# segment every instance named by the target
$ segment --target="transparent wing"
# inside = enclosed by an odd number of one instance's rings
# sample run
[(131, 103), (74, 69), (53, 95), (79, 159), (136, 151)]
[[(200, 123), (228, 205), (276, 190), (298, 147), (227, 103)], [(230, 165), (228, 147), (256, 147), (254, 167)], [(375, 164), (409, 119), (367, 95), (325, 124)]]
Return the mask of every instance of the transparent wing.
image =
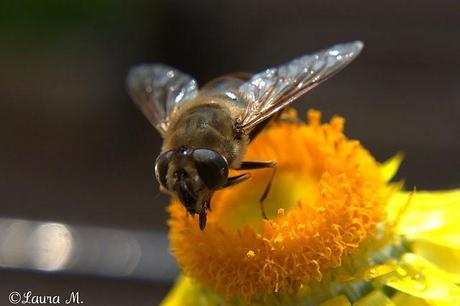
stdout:
[(363, 42), (358, 41), (337, 45), (310, 55), (305, 55), (277, 68), (270, 68), (263, 72), (254, 75), (250, 80), (239, 87), (240, 93), (247, 102), (247, 106), (245, 110), (238, 119), (244, 131), (249, 132), (266, 119), (286, 106), (308, 91), (335, 74), (350, 63), (360, 52), (363, 46)]
[(196, 81), (188, 75), (178, 70), (162, 64), (143, 64), (134, 67), (129, 71), (127, 79), (127, 86), (129, 94), (132, 99), (155, 128), (164, 136), (168, 128), (170, 115), (197, 95), (198, 89)]
[(217, 78), (212, 80), (206, 84), (201, 88), (199, 92), (200, 96), (213, 96), (224, 97), (228, 99), (229, 103), (231, 103), (238, 108), (242, 109), (246, 109), (247, 102), (241, 94), (239, 90), (240, 86), (246, 82), (249, 81), (252, 75), (248, 73), (232, 73)]

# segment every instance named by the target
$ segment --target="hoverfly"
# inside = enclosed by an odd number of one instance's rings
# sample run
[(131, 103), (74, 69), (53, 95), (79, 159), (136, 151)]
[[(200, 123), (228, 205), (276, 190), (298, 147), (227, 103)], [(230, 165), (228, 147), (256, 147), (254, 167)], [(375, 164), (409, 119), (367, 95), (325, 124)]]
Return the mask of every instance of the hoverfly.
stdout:
[(267, 124), (279, 115), (281, 110), (305, 93), (332, 76), (350, 63), (360, 52), (363, 46), (362, 42), (356, 41), (351, 43), (339, 44), (318, 52), (300, 57), (278, 67), (269, 69), (253, 75), (237, 74), (225, 75), (210, 82), (199, 90), (196, 81), (188, 75), (171, 67), (161, 64), (143, 64), (132, 68), (128, 73), (127, 86), (130, 96), (150, 122), (160, 133), (164, 140), (161, 152), (155, 162), (155, 175), (160, 185), (160, 190), (176, 196), (191, 215), (199, 214), (199, 226), (201, 230), (205, 229), (207, 212), (211, 207), (211, 198), (215, 191), (243, 182), (250, 177), (249, 172), (229, 177), (229, 169), (244, 170), (272, 168), (272, 176), (260, 200), (262, 216), (266, 218), (262, 203), (267, 196), (276, 168), (276, 161), (250, 161), (242, 160), (247, 146)]

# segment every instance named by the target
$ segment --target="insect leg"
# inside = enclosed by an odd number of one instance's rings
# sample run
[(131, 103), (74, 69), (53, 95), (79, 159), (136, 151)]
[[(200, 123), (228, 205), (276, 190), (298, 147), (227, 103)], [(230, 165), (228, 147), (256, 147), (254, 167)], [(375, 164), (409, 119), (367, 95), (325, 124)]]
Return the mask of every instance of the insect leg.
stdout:
[(268, 219), (266, 215), (265, 210), (263, 203), (267, 196), (271, 188), (272, 182), (274, 178), (276, 171), (276, 165), (277, 165), (276, 161), (243, 161), (239, 167), (238, 166), (237, 170), (252, 170), (270, 168), (272, 169), (272, 173), (268, 183), (265, 188), (263, 193), (259, 201), (261, 211), (264, 219)]
[(244, 181), (250, 177), (250, 175), (249, 173), (245, 173), (243, 174), (231, 177), (228, 178), (227, 182), (222, 188), (230, 187), (231, 186), (235, 185)]

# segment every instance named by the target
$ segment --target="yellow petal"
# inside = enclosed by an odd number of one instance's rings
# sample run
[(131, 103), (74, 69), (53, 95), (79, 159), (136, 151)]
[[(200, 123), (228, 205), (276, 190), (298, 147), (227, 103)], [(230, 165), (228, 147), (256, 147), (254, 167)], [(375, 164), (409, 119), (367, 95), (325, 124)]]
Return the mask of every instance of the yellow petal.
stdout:
[(417, 240), (412, 243), (412, 249), (414, 253), (421, 256), (445, 271), (450, 273), (454, 279), (456, 283), (460, 283), (460, 248), (447, 245), (443, 245), (442, 243), (436, 243), (433, 239), (432, 241), (422, 240)]
[(375, 290), (365, 296), (352, 305), (357, 306), (393, 306), (395, 305), (391, 300), (389, 297), (379, 290)]
[(359, 271), (356, 275), (356, 279), (364, 279), (368, 280), (371, 279), (376, 278), (394, 271), (396, 269), (396, 265), (395, 265), (391, 263), (388, 263), (384, 264), (367, 267)]
[(202, 288), (193, 282), (190, 278), (183, 276), (179, 276), (172, 290), (168, 294), (159, 306), (206, 306), (221, 305), (222, 301), (220, 297), (216, 296), (214, 293), (209, 290)]
[[(408, 238), (412, 243), (413, 252), (424, 257), (441, 268), (455, 275), (456, 282), (460, 282), (460, 238), (458, 224), (460, 217), (460, 190), (452, 190), (454, 191), (436, 192), (417, 192), (413, 195), (407, 208), (399, 223), (397, 230)], [(393, 197), (392, 201), (399, 202), (407, 201), (408, 194), (400, 193)]]
[(160, 305), (163, 306), (177, 306), (182, 305), (183, 301), (188, 299), (187, 298), (187, 293), (190, 291), (191, 287), (191, 283), (190, 279), (187, 278), (182, 276), (179, 276), (172, 290), (170, 290), (168, 294), (165, 299), (164, 299)]
[(460, 305), (460, 288), (450, 274), (440, 269), (423, 258), (412, 253), (407, 253), (401, 257), (401, 267), (400, 271), (394, 273), (387, 277), (384, 281), (386, 285), (404, 293), (426, 300), (431, 301), (447, 303), (450, 305)]
[(431, 304), (429, 304), (425, 301), (422, 299), (406, 294), (401, 292), (397, 292), (392, 298), (393, 303), (398, 306), (428, 306)]
[(349, 306), (351, 305), (349, 301), (346, 296), (342, 295), (339, 295), (324, 302), (319, 305), (322, 306)]
[(399, 153), (386, 161), (380, 166), (381, 170), (382, 176), (386, 182), (390, 181), (394, 176), (397, 172), (402, 161), (404, 157), (404, 153)]
[[(439, 243), (460, 247), (460, 237), (458, 234), (458, 222), (460, 219), (460, 189), (456, 190), (440, 192), (416, 192), (412, 197), (406, 212), (402, 218), (398, 228), (400, 233), (405, 235), (410, 239), (425, 238), (423, 239), (434, 240)], [(402, 202), (407, 201), (408, 193), (399, 193), (392, 198), (391, 202)]]

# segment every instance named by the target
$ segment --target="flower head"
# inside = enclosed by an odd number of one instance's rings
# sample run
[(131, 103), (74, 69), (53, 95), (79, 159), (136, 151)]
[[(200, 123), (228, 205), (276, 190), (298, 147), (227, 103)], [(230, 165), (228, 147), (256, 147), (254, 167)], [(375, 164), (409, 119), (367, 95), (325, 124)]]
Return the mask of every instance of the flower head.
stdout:
[[(335, 116), (328, 124), (321, 124), (320, 112), (312, 111), (308, 112), (308, 124), (299, 123), (291, 110), (290, 118), (271, 124), (249, 147), (244, 160), (277, 160), (277, 170), (269, 195), (264, 204), (269, 220), (262, 219), (258, 201), (266, 185), (270, 170), (253, 171), (250, 180), (234, 187), (217, 192), (214, 196), (206, 230), (202, 231), (198, 228), (196, 219), (188, 215), (178, 201), (173, 201), (169, 208), (171, 216), (169, 221), (171, 248), (185, 276), (194, 280), (194, 285), (208, 302), (214, 299), (226, 301), (231, 304), (246, 303), (266, 303), (282, 299), (309, 301), (313, 303), (329, 300), (334, 305), (348, 305), (340, 302), (351, 300), (346, 291), (355, 292), (347, 286), (363, 280), (369, 283), (371, 279), (377, 279), (386, 285), (397, 289), (405, 282), (393, 274), (400, 268), (404, 270), (404, 259), (411, 264), (419, 259), (406, 254), (405, 240), (395, 234), (399, 227), (405, 200), (394, 201), (398, 184), (387, 184), (387, 180), (398, 166), (397, 158), (383, 169), (359, 142), (348, 139), (343, 133), (344, 119)], [(401, 258), (401, 266), (396, 263)]]

